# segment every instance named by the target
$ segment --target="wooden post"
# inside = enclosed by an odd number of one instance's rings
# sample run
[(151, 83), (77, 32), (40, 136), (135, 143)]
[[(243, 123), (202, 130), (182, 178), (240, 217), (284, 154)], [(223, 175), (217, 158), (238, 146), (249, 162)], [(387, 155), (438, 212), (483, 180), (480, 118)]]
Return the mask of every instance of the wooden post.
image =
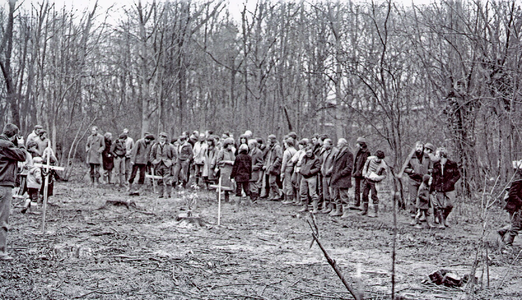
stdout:
[(218, 194), (218, 220), (217, 225), (220, 226), (221, 210), (221, 179), (222, 177), (220, 175), (218, 182), (218, 190), (217, 188)]

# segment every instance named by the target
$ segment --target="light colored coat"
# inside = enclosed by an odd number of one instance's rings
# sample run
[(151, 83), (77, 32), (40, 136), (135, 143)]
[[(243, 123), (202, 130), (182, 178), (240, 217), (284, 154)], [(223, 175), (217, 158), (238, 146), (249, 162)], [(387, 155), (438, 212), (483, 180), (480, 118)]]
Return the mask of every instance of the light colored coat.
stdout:
[(94, 135), (90, 135), (87, 140), (86, 148), (87, 156), (86, 162), (89, 164), (102, 164), (102, 152), (104, 151), (105, 147), (105, 141), (104, 136), (98, 133), (99, 134)]

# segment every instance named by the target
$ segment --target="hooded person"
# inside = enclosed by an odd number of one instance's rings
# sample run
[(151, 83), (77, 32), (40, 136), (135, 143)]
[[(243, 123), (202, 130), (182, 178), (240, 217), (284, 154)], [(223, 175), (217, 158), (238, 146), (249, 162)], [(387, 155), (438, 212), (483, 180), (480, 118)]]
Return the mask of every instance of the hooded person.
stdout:
[(252, 176), (252, 158), (248, 153), (249, 147), (245, 144), (241, 144), (238, 149), (238, 154), (235, 158), (230, 177), (232, 179), (236, 182), (236, 195), (237, 199), (236, 206), (238, 207), (241, 201), (243, 191), (247, 197), (250, 197), (250, 192), (249, 183)]

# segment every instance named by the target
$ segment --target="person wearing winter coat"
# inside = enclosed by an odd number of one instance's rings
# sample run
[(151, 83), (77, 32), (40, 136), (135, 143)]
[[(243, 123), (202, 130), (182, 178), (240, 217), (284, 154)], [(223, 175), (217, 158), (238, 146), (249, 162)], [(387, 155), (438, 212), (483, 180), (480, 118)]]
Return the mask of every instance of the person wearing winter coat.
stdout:
[(90, 176), (92, 185), (96, 185), (99, 183), (100, 171), (100, 167), (102, 163), (102, 153), (105, 149), (105, 141), (104, 136), (98, 133), (98, 127), (94, 125), (91, 129), (91, 135), (87, 138), (86, 148), (87, 158), (86, 160), (90, 167)]
[[(301, 167), (303, 158), (306, 153), (306, 149), (309, 144), (309, 140), (306, 138), (301, 139), (298, 144), (298, 149), (296, 153), (292, 157), (291, 161), (294, 166), (294, 170), (292, 176), (292, 183), (295, 190), (299, 193), (301, 178), (302, 176), (299, 171)], [(300, 197), (301, 196), (297, 195), (293, 203), (294, 205), (301, 206), (302, 202)]]
[(333, 193), (332, 194), (333, 204), (331, 208), (330, 216), (340, 216), (344, 218), (348, 217), (349, 194), (349, 190), (352, 185), (351, 183), (351, 179), (353, 167), (353, 155), (349, 149), (347, 140), (343, 138), (339, 138), (337, 145), (338, 151), (332, 161), (330, 185), (332, 188)]
[(510, 186), (507, 196), (507, 200), (506, 204), (504, 208), (509, 214), (510, 224), (498, 230), (498, 233), (501, 241), (504, 247), (503, 252), (512, 252), (512, 246), (515, 238), (522, 229), (522, 169), (520, 165), (518, 165), (522, 162), (517, 162), (514, 179)]
[(118, 186), (122, 186), (125, 185), (126, 180), (125, 176), (126, 172), (126, 166), (125, 162), (126, 158), (126, 147), (125, 142), (127, 138), (126, 134), (122, 133), (111, 146), (111, 152), (114, 158), (114, 170), (116, 178), (118, 178)]
[(265, 186), (268, 190), (268, 200), (272, 201), (276, 201), (281, 199), (281, 192), (277, 184), (277, 178), (281, 173), (281, 163), (282, 165), (283, 152), (279, 144), (275, 135), (272, 134), (268, 136), (268, 150), (266, 154), (263, 169), (264, 173), (263, 182), (263, 187), (261, 193), (261, 197), (266, 196), (262, 193), (266, 192)]
[(326, 214), (331, 212), (333, 207), (333, 189), (331, 186), (331, 178), (333, 170), (333, 161), (336, 156), (338, 152), (338, 148), (334, 147), (331, 139), (328, 138), (324, 140), (323, 144), (321, 172), (322, 178), (323, 200), (323, 206), (320, 213)]
[(413, 225), (417, 228), (422, 228), (421, 223), (423, 220), (427, 222), (428, 226), (431, 227), (431, 225), (428, 220), (428, 214), (430, 198), (430, 188), (429, 183), (431, 176), (426, 173), (423, 177), (421, 185), (419, 187), (417, 196), (416, 205), (417, 212), (414, 221)]
[(159, 198), (170, 198), (172, 185), (171, 184), (172, 165), (175, 158), (175, 151), (174, 146), (167, 142), (168, 138), (167, 133), (161, 132), (158, 139), (159, 141), (152, 146), (150, 154), (150, 161), (154, 170), (154, 175), (162, 177), (158, 180), (159, 192)]
[(252, 160), (252, 171), (250, 181), (250, 196), (252, 201), (255, 202), (258, 200), (260, 194), (260, 190), (262, 186), (262, 175), (263, 173), (262, 168), (264, 164), (263, 156), (263, 152), (258, 148), (257, 140), (253, 139), (248, 140), (249, 154)]
[(138, 140), (134, 146), (132, 152), (131, 159), (132, 169), (131, 174), (128, 181), (129, 185), (127, 188), (129, 191), (132, 190), (132, 185), (136, 176), (139, 170), (139, 175), (138, 184), (143, 185), (145, 181), (145, 177), (147, 166), (149, 162), (151, 148), (152, 146), (152, 142), (156, 138), (151, 134), (146, 134), (144, 138)]
[(35, 141), (39, 135), (40, 131), (44, 128), (40, 125), (36, 125), (35, 124), (34, 129), (28, 136), (26, 140), (26, 146), (28, 149), (28, 146), (30, 143)]
[(215, 169), (216, 165), (216, 160), (218, 152), (216, 145), (216, 137), (211, 135), (207, 138), (206, 143), (207, 145), (204, 150), (204, 163), (202, 172), (202, 176), (207, 190), (209, 184), (215, 184), (217, 179)]
[(428, 155), (424, 152), (424, 144), (420, 142), (417, 142), (415, 148), (415, 152), (410, 158), (407, 166), (404, 170), (404, 173), (408, 174), (409, 178), (409, 183), (408, 187), (409, 197), (408, 209), (410, 214), (412, 218), (415, 218), (416, 213), (416, 202), (419, 188), (421, 184), (424, 175), (428, 174), (430, 163), (430, 159)]
[(133, 167), (131, 162), (132, 154), (133, 149), (135, 144), (134, 140), (130, 137), (129, 132), (129, 131), (126, 127), (123, 131), (123, 132), (127, 137), (125, 141), (126, 152), (125, 157), (125, 178), (127, 181), (130, 177), (131, 172)]
[(24, 162), (27, 157), (27, 153), (25, 150), (24, 141), (23, 137), (18, 136), (19, 130), (16, 125), (9, 123), (4, 126), (2, 133), (0, 136), (0, 260), (13, 260), (13, 258), (7, 254), (7, 236), (9, 225), (8, 221), (11, 209), (12, 194), (18, 172), (18, 162)]
[(105, 147), (103, 152), (102, 153), (102, 157), (104, 173), (104, 179), (106, 183), (111, 184), (112, 178), (112, 172), (114, 168), (114, 155), (111, 151), (112, 145), (112, 135), (110, 132), (106, 132), (104, 136)]
[[(234, 163), (235, 159), (235, 153), (234, 155), (235, 150), (233, 146), (234, 142), (234, 139), (230, 137), (224, 139), (223, 144), (223, 148), (219, 150), (216, 159), (216, 173), (220, 172), (219, 173), (219, 177), (221, 177), (223, 182), (230, 177), (231, 169)], [(225, 201), (229, 201), (229, 191), (225, 189), (224, 193)], [(224, 186), (228, 186), (228, 183), (223, 183), (223, 187)]]
[(189, 179), (190, 166), (192, 162), (193, 158), (193, 148), (186, 135), (179, 136), (179, 144), (176, 150), (177, 157), (173, 173), (174, 176), (173, 181), (173, 185), (179, 185), (185, 189)]
[[(370, 217), (378, 217), (378, 205), (379, 203), (378, 192), (376, 188), (376, 184), (380, 182), (386, 178), (386, 170), (387, 166), (384, 160), (385, 156), (384, 151), (378, 150), (375, 156), (368, 157), (363, 169), (363, 175), (365, 180), (363, 184), (363, 193), (362, 197), (363, 203), (363, 210), (361, 215), (367, 215)], [(374, 214), (368, 214), (369, 198), (369, 194), (371, 191), (371, 197), (373, 202)]]
[(294, 169), (294, 165), (292, 161), (292, 157), (297, 151), (294, 146), (294, 142), (292, 138), (287, 138), (284, 143), (285, 149), (283, 153), (282, 166), (281, 178), (283, 182), (283, 194), (284, 198), (283, 204), (289, 204), (294, 202), (295, 193), (294, 192), (294, 188), (292, 184), (292, 174)]
[(370, 151), (368, 149), (365, 138), (361, 137), (358, 137), (356, 143), (357, 151), (353, 165), (354, 189), (354, 203), (349, 209), (362, 210), (360, 206), (361, 204), (360, 199), (361, 201), (361, 186), (364, 181), (363, 170), (365, 164), (367, 160), (370, 155)]
[(439, 226), (441, 229), (449, 226), (447, 219), (453, 208), (456, 195), (455, 186), (456, 183), (461, 177), (457, 163), (447, 158), (447, 150), (443, 147), (441, 147), (436, 150), (436, 156), (440, 159), (433, 164), (432, 176), (432, 180), (430, 192), (434, 195), (433, 200), (434, 213), (435, 217), (439, 219)]
[(236, 196), (238, 197), (236, 206), (239, 206), (243, 191), (247, 197), (250, 197), (250, 192), (249, 183), (251, 178), (252, 172), (252, 159), (248, 153), (248, 146), (245, 144), (241, 144), (238, 150), (238, 154), (235, 158), (230, 178), (234, 180), (236, 184)]
[(319, 157), (314, 154), (314, 150), (312, 146), (308, 146), (304, 155), (301, 166), (299, 171), (301, 175), (300, 190), (300, 196), (303, 206), (298, 212), (303, 212), (308, 211), (308, 205), (309, 197), (311, 198), (313, 211), (318, 212), (319, 198), (317, 191), (317, 185), (318, 175), (320, 171), (321, 167), (321, 162)]
[(206, 141), (205, 140), (205, 133), (200, 133), (198, 141), (194, 144), (193, 148), (193, 152), (194, 170), (194, 175), (197, 186), (203, 183), (202, 172), (203, 174), (204, 162), (205, 158), (204, 155), (207, 145)]
[(39, 193), (42, 186), (43, 178), (42, 173), (40, 167), (37, 167), (33, 164), (42, 164), (43, 161), (41, 157), (35, 157), (30, 164), (27, 165), (28, 169), (27, 180), (26, 178), (27, 192), (29, 197), (26, 201), (22, 210), (21, 209), (21, 213), (25, 213), (31, 206), (32, 203), (37, 203), (38, 201)]

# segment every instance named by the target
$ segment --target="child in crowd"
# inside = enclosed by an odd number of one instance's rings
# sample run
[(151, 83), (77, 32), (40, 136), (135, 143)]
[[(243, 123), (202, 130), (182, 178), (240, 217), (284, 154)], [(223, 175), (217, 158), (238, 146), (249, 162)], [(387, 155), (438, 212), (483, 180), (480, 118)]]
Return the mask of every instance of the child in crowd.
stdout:
[(429, 206), (429, 200), (430, 196), (429, 191), (430, 187), (429, 186), (429, 181), (431, 176), (426, 173), (423, 177), (423, 181), (419, 187), (417, 199), (416, 203), (417, 213), (415, 219), (415, 228), (422, 228), (421, 222), (426, 221), (428, 226), (432, 227), (431, 226), (427, 218)]
[(27, 192), (30, 197), (26, 200), (23, 208), (21, 212), (24, 213), (31, 207), (37, 207), (38, 198), (40, 189), (42, 184), (42, 175), (40, 167), (35, 166), (35, 164), (42, 164), (42, 157), (33, 157), (33, 163), (27, 165), (29, 171), (28, 172), (26, 181), (27, 187)]

